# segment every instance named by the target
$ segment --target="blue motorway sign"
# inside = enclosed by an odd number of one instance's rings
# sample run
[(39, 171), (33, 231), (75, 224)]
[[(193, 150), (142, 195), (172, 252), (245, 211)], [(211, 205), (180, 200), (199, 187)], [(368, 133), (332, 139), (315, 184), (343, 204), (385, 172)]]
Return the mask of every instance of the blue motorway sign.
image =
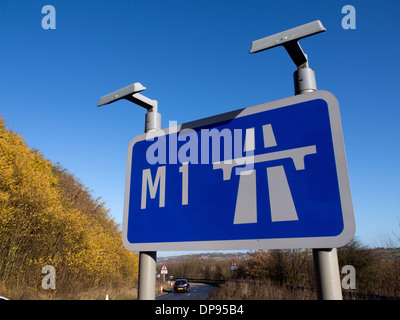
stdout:
[(338, 103), (333, 95), (325, 91), (317, 91), (242, 109), (180, 125), (173, 123), (168, 128), (135, 137), (129, 145), (127, 167), (123, 229), (123, 241), (126, 249), (136, 251), (295, 248), (326, 248), (342, 246), (352, 239), (355, 229), (354, 219)]

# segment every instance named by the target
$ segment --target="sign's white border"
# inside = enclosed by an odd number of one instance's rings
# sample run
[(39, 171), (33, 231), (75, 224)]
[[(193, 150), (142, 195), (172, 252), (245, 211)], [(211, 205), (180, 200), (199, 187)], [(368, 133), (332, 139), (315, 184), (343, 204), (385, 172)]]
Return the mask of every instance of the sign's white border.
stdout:
[(128, 150), (125, 191), (123, 226), (122, 238), (125, 248), (131, 251), (171, 251), (188, 250), (192, 251), (199, 250), (222, 250), (279, 249), (302, 248), (333, 248), (343, 246), (353, 238), (355, 231), (355, 223), (344, 144), (339, 108), (337, 99), (329, 92), (320, 90), (311, 93), (303, 94), (258, 105), (202, 119), (168, 128), (162, 129), (166, 135), (179, 131), (184, 128), (195, 128), (270, 110), (276, 109), (312, 100), (321, 99), (327, 102), (330, 120), (332, 136), (342, 210), (344, 226), (342, 233), (336, 236), (326, 237), (263, 239), (237, 240), (180, 242), (129, 243), (127, 236), (128, 216), (130, 188), (131, 183), (130, 179), (131, 175), (132, 153), (134, 144), (138, 142), (146, 139), (146, 134), (139, 135), (132, 139), (129, 145)]

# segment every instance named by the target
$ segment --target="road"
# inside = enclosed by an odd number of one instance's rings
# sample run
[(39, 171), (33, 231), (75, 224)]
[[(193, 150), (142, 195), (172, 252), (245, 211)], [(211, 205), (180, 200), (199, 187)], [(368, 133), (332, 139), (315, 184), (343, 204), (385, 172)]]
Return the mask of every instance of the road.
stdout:
[(157, 297), (156, 300), (207, 300), (209, 297), (210, 291), (214, 289), (216, 287), (215, 286), (203, 284), (201, 283), (189, 283), (191, 284), (191, 288), (190, 292), (186, 293), (174, 293), (172, 290), (171, 292)]

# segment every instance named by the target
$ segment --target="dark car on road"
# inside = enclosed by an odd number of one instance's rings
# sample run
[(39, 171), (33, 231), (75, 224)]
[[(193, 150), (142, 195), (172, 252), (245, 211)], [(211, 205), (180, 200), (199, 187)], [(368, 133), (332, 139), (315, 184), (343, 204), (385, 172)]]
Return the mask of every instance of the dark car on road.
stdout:
[(177, 279), (175, 282), (174, 287), (174, 291), (175, 293), (182, 292), (190, 292), (190, 284), (187, 279)]

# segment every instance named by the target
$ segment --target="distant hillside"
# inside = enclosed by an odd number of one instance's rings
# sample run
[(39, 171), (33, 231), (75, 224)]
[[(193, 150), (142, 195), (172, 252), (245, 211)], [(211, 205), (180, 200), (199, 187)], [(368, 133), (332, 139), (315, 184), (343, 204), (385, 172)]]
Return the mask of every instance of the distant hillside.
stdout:
[(101, 285), (115, 285), (125, 282), (132, 283), (136, 278), (138, 259), (136, 255), (126, 250), (122, 244), (120, 231), (101, 200), (93, 198), (89, 190), (75, 177), (59, 165), (55, 165), (44, 157), (39, 151), (30, 149), (21, 136), (6, 128), (4, 121), (0, 119), (0, 286), (11, 287), (19, 286), (41, 290), (41, 281), (44, 276), (41, 272), (43, 265), (53, 265), (56, 270), (57, 293), (75, 290), (84, 290)]
[(166, 264), (168, 271), (168, 276), (176, 278), (203, 279), (230, 279), (236, 275), (231, 271), (230, 267), (232, 260), (235, 260), (239, 268), (247, 265), (248, 253), (239, 252), (229, 253), (215, 252), (217, 253), (197, 253), (185, 255), (158, 258), (157, 260), (159, 273), (162, 265)]
[(231, 253), (231, 252), (227, 253), (221, 252), (213, 252), (211, 253), (195, 253), (183, 255), (163, 257), (158, 257), (157, 259), (157, 263), (160, 264), (171, 262), (186, 260), (189, 258), (201, 260), (216, 260), (214, 261), (223, 260), (230, 260), (235, 259), (246, 260), (249, 256), (248, 252), (235, 252)]

